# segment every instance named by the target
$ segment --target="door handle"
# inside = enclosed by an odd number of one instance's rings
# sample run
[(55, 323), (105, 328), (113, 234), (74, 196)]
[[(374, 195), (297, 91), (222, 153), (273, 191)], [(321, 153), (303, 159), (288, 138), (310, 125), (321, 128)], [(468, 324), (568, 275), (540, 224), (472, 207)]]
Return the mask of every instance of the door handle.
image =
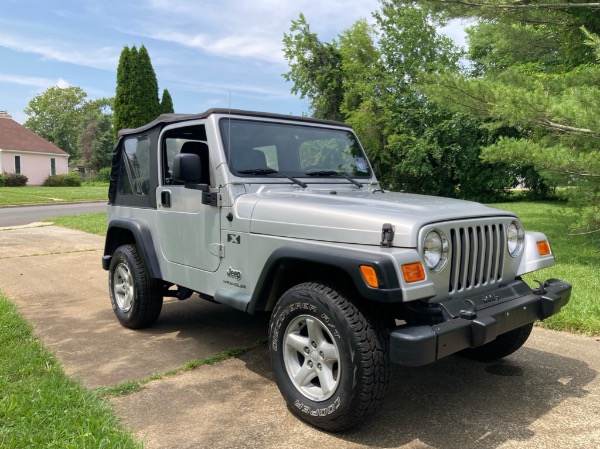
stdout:
[(171, 192), (167, 190), (163, 190), (161, 193), (161, 203), (162, 207), (165, 207), (170, 208), (171, 206)]

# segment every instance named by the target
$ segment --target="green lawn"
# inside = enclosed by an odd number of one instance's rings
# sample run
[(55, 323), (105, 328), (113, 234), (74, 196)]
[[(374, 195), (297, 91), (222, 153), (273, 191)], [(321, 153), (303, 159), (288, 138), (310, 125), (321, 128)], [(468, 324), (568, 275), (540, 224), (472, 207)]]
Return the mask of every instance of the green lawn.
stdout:
[(84, 185), (80, 187), (45, 187), (41, 186), (19, 187), (0, 187), (0, 206), (40, 204), (53, 204), (67, 202), (78, 202), (102, 200), (106, 200), (108, 192), (108, 185), (92, 186)]
[(65, 227), (103, 236), (105, 236), (107, 229), (107, 216), (106, 212), (98, 212), (96, 213), (74, 215), (69, 215), (47, 218), (41, 219), (42, 222), (52, 222), (59, 226)]
[(33, 334), (31, 326), (18, 314), (14, 305), (0, 293), (0, 447), (5, 448), (134, 448), (141, 447), (119, 424), (109, 404), (100, 399), (97, 394), (86, 390), (77, 382), (67, 377), (60, 365)]
[(570, 302), (561, 313), (544, 321), (541, 325), (552, 329), (577, 331), (591, 335), (600, 335), (600, 302), (598, 296), (600, 289), (600, 254), (598, 245), (591, 242), (588, 236), (569, 236), (569, 230), (579, 211), (578, 209), (566, 206), (562, 203), (524, 202), (515, 203), (496, 204), (492, 206), (512, 211), (518, 214), (524, 223), (526, 230), (537, 231), (545, 233), (549, 239), (556, 261), (556, 265), (526, 276), (525, 280), (532, 285), (534, 279), (545, 280), (551, 278), (559, 278), (569, 282), (573, 285), (573, 291)]

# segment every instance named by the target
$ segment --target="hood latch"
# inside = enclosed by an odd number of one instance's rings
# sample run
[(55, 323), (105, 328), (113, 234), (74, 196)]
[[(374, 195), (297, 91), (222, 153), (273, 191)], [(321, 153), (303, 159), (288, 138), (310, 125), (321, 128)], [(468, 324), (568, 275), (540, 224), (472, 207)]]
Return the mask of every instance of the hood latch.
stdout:
[(392, 247), (392, 243), (394, 238), (394, 231), (393, 227), (391, 223), (384, 223), (382, 227), (382, 239), (380, 244), (382, 247), (386, 247), (388, 248)]

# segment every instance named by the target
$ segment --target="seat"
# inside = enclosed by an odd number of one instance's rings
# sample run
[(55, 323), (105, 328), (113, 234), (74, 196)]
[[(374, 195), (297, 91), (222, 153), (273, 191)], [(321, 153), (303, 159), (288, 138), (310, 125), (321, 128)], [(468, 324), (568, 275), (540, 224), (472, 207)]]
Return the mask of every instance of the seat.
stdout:
[(201, 169), (200, 184), (206, 184), (210, 185), (209, 151), (208, 145), (206, 143), (198, 141), (188, 141), (183, 144), (180, 151), (180, 154), (195, 154), (200, 157), (201, 165)]

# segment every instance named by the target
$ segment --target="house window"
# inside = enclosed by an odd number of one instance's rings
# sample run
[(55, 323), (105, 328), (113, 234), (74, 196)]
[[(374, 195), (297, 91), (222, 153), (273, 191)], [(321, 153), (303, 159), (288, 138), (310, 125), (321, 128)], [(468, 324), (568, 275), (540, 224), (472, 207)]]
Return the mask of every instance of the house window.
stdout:
[(51, 164), (51, 174), (52, 176), (56, 175), (56, 160), (55, 158), (51, 158), (50, 160)]
[(21, 156), (15, 156), (15, 173), (18, 175), (22, 174), (21, 173)]

